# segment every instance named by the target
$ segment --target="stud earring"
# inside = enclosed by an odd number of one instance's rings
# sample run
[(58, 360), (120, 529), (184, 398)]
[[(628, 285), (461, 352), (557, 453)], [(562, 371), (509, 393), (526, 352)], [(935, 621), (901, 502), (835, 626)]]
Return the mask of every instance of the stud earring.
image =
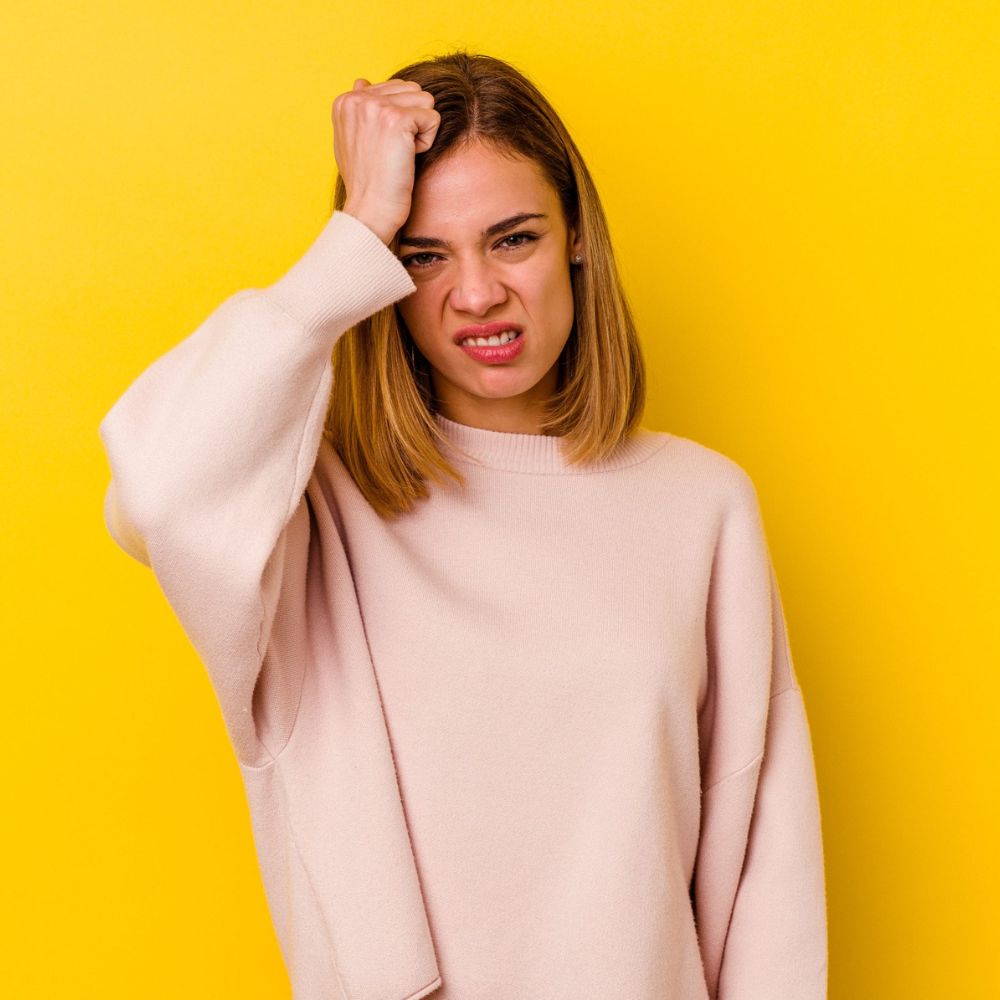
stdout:
[(573, 259), (573, 262), (577, 264), (581, 263), (583, 259), (581, 255), (577, 254)]

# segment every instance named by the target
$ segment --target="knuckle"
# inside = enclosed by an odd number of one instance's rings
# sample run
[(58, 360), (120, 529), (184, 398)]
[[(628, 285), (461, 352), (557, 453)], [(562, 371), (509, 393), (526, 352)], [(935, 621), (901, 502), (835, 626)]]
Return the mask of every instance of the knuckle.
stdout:
[(347, 92), (338, 96), (335, 106), (340, 114), (349, 108), (357, 107), (358, 99), (360, 95), (356, 92)]

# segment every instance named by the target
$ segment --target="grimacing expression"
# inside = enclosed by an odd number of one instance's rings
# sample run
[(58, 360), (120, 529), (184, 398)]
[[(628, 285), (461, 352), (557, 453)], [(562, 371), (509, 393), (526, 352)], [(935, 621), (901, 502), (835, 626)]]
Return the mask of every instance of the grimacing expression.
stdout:
[[(502, 156), (480, 143), (453, 150), (422, 175), (415, 186), (410, 215), (399, 234), (399, 257), (418, 288), (396, 305), (416, 345), (431, 366), (436, 396), (452, 401), (466, 397), (489, 399), (548, 396), (555, 389), (556, 364), (571, 331), (575, 311), (570, 280), (570, 259), (581, 250), (573, 232), (568, 231), (558, 194), (533, 161)], [(507, 363), (486, 364), (468, 355), (453, 339), (463, 326), (507, 320), (521, 325), (524, 340), (519, 355)], [(501, 230), (484, 237), (483, 231), (508, 220)], [(407, 244), (407, 237), (421, 237), (419, 245)]]

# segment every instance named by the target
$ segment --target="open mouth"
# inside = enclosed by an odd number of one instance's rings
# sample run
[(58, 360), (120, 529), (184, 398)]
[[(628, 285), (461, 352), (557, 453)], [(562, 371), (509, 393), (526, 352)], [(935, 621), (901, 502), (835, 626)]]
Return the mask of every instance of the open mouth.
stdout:
[(469, 337), (459, 342), (461, 347), (494, 347), (503, 346), (521, 336), (520, 331), (510, 330), (484, 337)]
[(486, 363), (501, 363), (514, 360), (521, 352), (523, 347), (524, 335), (521, 331), (511, 330), (505, 330), (498, 334), (492, 334), (487, 337), (469, 337), (459, 342), (458, 346), (469, 356), (475, 360)]

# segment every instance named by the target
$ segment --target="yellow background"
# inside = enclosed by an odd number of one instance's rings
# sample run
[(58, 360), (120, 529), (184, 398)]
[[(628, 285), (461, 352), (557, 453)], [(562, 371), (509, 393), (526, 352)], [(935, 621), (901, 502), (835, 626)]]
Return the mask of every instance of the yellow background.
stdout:
[(234, 291), (272, 281), (303, 252), (324, 222), (334, 173), (329, 105), (361, 75), (376, 83), (407, 62), (461, 45), (508, 59), (531, 76), (562, 114), (598, 181), (647, 353), (651, 382), (646, 424), (692, 437), (737, 459), (757, 483), (813, 732), (827, 853), (831, 1000), (971, 1000), (996, 996), (997, 872), (998, 375), (1000, 320), (1000, 7), (990, 2), (727, 2), (426, 4), (190, 2), (44, 3), (8, 7), (0, 40), (2, 136), (3, 416), (4, 857), (0, 994), (7, 998), (249, 1000), (289, 996), (257, 869), (240, 778), (207, 677), (150, 573), (116, 547), (102, 524), (107, 471), (97, 423), (134, 377)]

